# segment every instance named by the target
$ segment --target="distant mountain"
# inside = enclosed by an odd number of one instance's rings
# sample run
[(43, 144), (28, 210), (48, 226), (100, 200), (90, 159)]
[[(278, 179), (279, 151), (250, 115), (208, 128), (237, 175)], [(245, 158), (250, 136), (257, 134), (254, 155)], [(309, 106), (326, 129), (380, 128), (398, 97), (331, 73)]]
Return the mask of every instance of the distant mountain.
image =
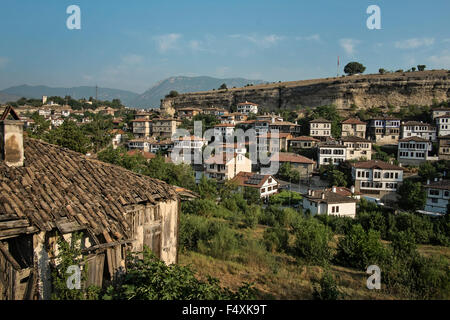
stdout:
[[(11, 87), (4, 90), (0, 91), (0, 101), (3, 100), (4, 95), (7, 100), (2, 102), (13, 101), (22, 97), (39, 99), (43, 96), (59, 96), (61, 97), (70, 96), (75, 99), (79, 99), (93, 97), (95, 98), (96, 94), (96, 88), (94, 87), (83, 86), (70, 88), (55, 88), (44, 86), (35, 86), (23, 85), (19, 86)], [(131, 104), (140, 94), (124, 90), (104, 88), (98, 88), (98, 100), (106, 100), (119, 99), (127, 106)]]
[(143, 108), (156, 108), (160, 106), (160, 100), (164, 98), (170, 91), (174, 90), (180, 93), (206, 91), (219, 88), (224, 82), (228, 88), (237, 87), (242, 87), (248, 84), (260, 84), (265, 82), (261, 80), (250, 80), (242, 78), (238, 78), (222, 79), (204, 76), (194, 77), (178, 76), (176, 77), (172, 77), (159, 82), (141, 95), (133, 101), (132, 106)]
[(0, 103), (4, 103), (12, 101), (16, 101), (17, 100), (21, 98), (18, 96), (13, 95), (5, 93), (0, 92)]
[[(191, 77), (179, 76), (166, 79), (159, 82), (141, 95), (130, 91), (106, 88), (98, 88), (98, 100), (107, 100), (120, 99), (124, 105), (131, 107), (148, 108), (159, 108), (161, 100), (172, 90), (182, 93), (202, 91), (206, 91), (219, 88), (224, 82), (228, 88), (237, 87), (242, 87), (248, 84), (260, 84), (265, 82), (261, 80), (249, 80), (241, 78), (222, 79), (204, 76), (196, 77)], [(59, 96), (61, 97), (70, 96), (75, 99), (95, 97), (96, 93), (95, 87), (84, 86), (69, 88), (56, 88), (45, 86), (36, 86), (22, 85), (8, 88), (0, 91), (0, 103), (11, 101), (16, 101), (22, 97), (29, 98), (40, 99), (44, 96)]]

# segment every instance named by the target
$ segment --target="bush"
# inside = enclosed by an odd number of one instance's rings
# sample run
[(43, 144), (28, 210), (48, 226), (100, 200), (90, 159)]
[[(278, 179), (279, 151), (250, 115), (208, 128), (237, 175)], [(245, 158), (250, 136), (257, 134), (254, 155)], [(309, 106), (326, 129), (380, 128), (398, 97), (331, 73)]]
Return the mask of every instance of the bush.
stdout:
[(313, 297), (316, 300), (337, 300), (343, 295), (338, 289), (336, 281), (330, 272), (325, 272), (323, 276), (322, 276), (320, 280), (313, 280), (313, 284), (314, 288)]
[(193, 214), (208, 217), (212, 217), (217, 212), (218, 208), (218, 207), (214, 201), (210, 200), (198, 199), (196, 199), (191, 201), (185, 202), (182, 203), (182, 212), (189, 214)]
[(340, 265), (344, 266), (353, 267), (364, 271), (370, 265), (380, 265), (387, 257), (387, 251), (381, 242), (379, 232), (372, 230), (370, 230), (366, 233), (360, 224), (355, 224), (347, 235), (339, 241), (337, 252), (335, 259)]
[(326, 265), (330, 261), (332, 254), (328, 244), (331, 239), (332, 234), (328, 228), (317, 220), (312, 218), (304, 219), (296, 226), (295, 231), (296, 240), (293, 251), (296, 256), (301, 258), (310, 263), (321, 265)]
[(265, 230), (263, 237), (263, 241), (266, 247), (269, 252), (283, 251), (287, 251), (288, 249), (289, 235), (288, 231), (284, 229), (279, 227), (274, 227), (276, 228), (269, 228)]
[(354, 219), (348, 217), (344, 217), (332, 215), (328, 215), (325, 214), (321, 215), (315, 215), (314, 218), (318, 220), (326, 226), (330, 228), (334, 233), (341, 234), (346, 234), (351, 228), (355, 221)]
[(103, 298), (106, 300), (193, 300), (254, 299), (255, 293), (251, 284), (244, 283), (238, 290), (234, 292), (227, 288), (222, 288), (218, 280), (208, 276), (208, 281), (201, 281), (197, 279), (194, 272), (190, 268), (174, 264), (169, 266), (155, 257), (147, 247), (143, 254), (143, 258), (139, 258), (137, 254), (130, 255), (127, 260), (127, 273), (118, 281), (108, 288), (106, 293)]
[(400, 232), (395, 235), (391, 244), (391, 252), (389, 257), (381, 267), (383, 274), (383, 282), (386, 286), (388, 292), (392, 292), (413, 299), (449, 299), (450, 285), (450, 272), (449, 263), (443, 259), (429, 258), (421, 256), (417, 251), (413, 234), (409, 232)]

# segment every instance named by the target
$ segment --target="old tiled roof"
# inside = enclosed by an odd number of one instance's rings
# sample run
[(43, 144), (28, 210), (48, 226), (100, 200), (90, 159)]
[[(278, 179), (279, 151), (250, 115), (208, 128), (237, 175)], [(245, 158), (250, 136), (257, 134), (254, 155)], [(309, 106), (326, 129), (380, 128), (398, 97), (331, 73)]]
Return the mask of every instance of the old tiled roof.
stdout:
[(225, 164), (229, 162), (237, 156), (237, 153), (228, 153), (224, 152), (213, 156), (209, 158), (204, 161), (205, 164)]
[(399, 142), (407, 142), (411, 141), (420, 142), (430, 142), (430, 141), (417, 136), (414, 136), (405, 138), (399, 140)]
[[(352, 195), (360, 195), (363, 193), (359, 192), (356, 192), (356, 191), (352, 194), (351, 190), (350, 188), (342, 187), (336, 187), (336, 193), (342, 195), (342, 196), (351, 197)], [(331, 192), (332, 192), (332, 188), (329, 188), (325, 190)]]
[(450, 180), (443, 180), (439, 181), (432, 182), (429, 184), (425, 185), (426, 188), (441, 189), (446, 190), (450, 190)]
[(316, 118), (318, 119), (311, 120), (310, 123), (331, 123), (331, 121), (329, 120), (327, 120), (323, 118)]
[(261, 188), (267, 180), (271, 177), (272, 177), (272, 179), (276, 181), (271, 175), (259, 175), (255, 173), (247, 172), (240, 172), (230, 181), (235, 182), (240, 186), (243, 186), (257, 188)]
[(312, 160), (303, 156), (293, 153), (279, 152), (281, 153), (275, 154), (271, 157), (271, 161), (276, 161), (277, 157), (279, 162), (287, 162), (296, 163), (311, 164), (315, 164), (315, 161)]
[(361, 169), (372, 169), (377, 168), (375, 169), (390, 170), (404, 170), (404, 168), (378, 160), (372, 160), (368, 161), (365, 161), (352, 163), (351, 166)]
[(238, 106), (249, 105), (253, 105), (258, 106), (258, 104), (250, 102), (247, 102), (247, 101), (243, 103), (238, 103)]
[[(314, 202), (321, 203), (335, 204), (336, 203), (354, 203), (357, 201), (354, 199), (331, 191), (325, 190), (313, 190), (311, 196), (307, 195), (306, 196), (307, 199)], [(324, 199), (321, 198), (324, 193)]]
[(343, 142), (359, 142), (372, 143), (372, 142), (366, 139), (356, 136), (344, 136), (346, 137), (342, 137), (341, 140)]
[(408, 121), (403, 123), (402, 124), (402, 125), (407, 126), (431, 126), (430, 124), (417, 121)]
[(321, 141), (317, 139), (309, 136), (300, 136), (298, 137), (297, 137), (289, 139), (291, 141), (314, 141), (318, 142)]
[(357, 124), (366, 125), (366, 123), (356, 118), (350, 118), (342, 122), (342, 124)]
[(87, 158), (83, 155), (64, 148), (32, 139), (24, 138), (24, 145), (25, 162), (23, 167), (11, 168), (0, 162), (0, 220), (22, 220), (21, 228), (6, 230), (12, 235), (43, 230), (49, 231), (62, 225), (69, 223), (77, 225), (82, 229), (86, 228), (96, 235), (102, 234), (107, 241), (129, 239), (130, 226), (124, 217), (125, 207), (141, 203), (157, 204), (159, 202), (177, 198), (177, 194), (171, 186), (161, 181), (137, 174), (120, 167)]

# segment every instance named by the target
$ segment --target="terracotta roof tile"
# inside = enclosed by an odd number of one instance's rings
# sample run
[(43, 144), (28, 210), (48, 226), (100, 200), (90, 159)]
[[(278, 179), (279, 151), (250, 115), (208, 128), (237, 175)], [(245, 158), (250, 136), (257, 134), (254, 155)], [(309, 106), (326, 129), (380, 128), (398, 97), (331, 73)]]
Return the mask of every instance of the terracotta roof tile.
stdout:
[(24, 143), (25, 162), (23, 167), (13, 168), (7, 167), (4, 163), (0, 163), (0, 217), (7, 215), (12, 215), (12, 220), (26, 218), (30, 226), (42, 230), (52, 230), (55, 224), (63, 218), (76, 222), (97, 234), (108, 232), (111, 239), (130, 238), (129, 227), (124, 215), (124, 207), (130, 205), (146, 202), (153, 205), (162, 200), (177, 199), (177, 195), (174, 189), (164, 182), (131, 172), (123, 168), (88, 158), (83, 155), (64, 148), (36, 140), (25, 138)]

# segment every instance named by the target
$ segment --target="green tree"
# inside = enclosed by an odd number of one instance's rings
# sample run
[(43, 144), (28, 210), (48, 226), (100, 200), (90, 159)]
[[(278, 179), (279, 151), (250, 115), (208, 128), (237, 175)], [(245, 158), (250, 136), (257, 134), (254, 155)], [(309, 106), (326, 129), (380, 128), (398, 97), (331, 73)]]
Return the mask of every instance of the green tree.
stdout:
[(313, 298), (316, 300), (338, 300), (343, 294), (339, 290), (336, 281), (333, 276), (328, 270), (323, 275), (319, 280), (313, 280), (313, 288), (314, 286)]
[(433, 179), (439, 176), (436, 169), (432, 163), (427, 161), (423, 163), (419, 166), (418, 176), (419, 175), (424, 183), (425, 181), (429, 180), (432, 181), (435, 180)]
[(384, 68), (380, 68), (379, 70), (379, 74), (383, 74), (382, 75), (386, 73), (386, 70)]
[(349, 62), (344, 68), (344, 72), (348, 74), (349, 75), (357, 74), (358, 73), (363, 73), (365, 70), (367, 68), (360, 63), (358, 62)]
[(426, 67), (426, 65), (417, 65), (418, 72), (419, 71), (424, 71)]
[(224, 82), (219, 88), (219, 90), (227, 90), (227, 86)]
[(177, 91), (173, 90), (171, 90), (168, 95), (165, 96), (168, 98), (173, 98), (178, 96), (179, 94)]
[(399, 207), (405, 210), (411, 211), (415, 211), (424, 208), (426, 201), (426, 193), (420, 182), (414, 182), (407, 178), (399, 188), (398, 191), (400, 198), (398, 202)]
[(324, 225), (317, 220), (312, 218), (304, 219), (295, 226), (295, 234), (296, 238), (294, 246), (294, 251), (295, 255), (306, 260), (308, 262), (320, 265), (327, 265), (332, 257), (331, 250), (328, 244), (332, 236), (332, 232)]
[(68, 120), (66, 119), (62, 125), (52, 130), (47, 134), (46, 139), (49, 142), (53, 144), (57, 144), (61, 146), (72, 150), (78, 152), (85, 154), (91, 147), (91, 143), (89, 139), (81, 129), (77, 125), (74, 121)]
[(379, 232), (372, 230), (366, 232), (360, 224), (352, 225), (351, 231), (346, 234), (344, 238), (340, 240), (338, 244), (337, 253), (335, 258), (338, 263), (344, 266), (354, 267), (364, 271), (369, 265), (380, 265), (380, 263), (384, 262), (387, 256), (387, 252), (381, 241)]

